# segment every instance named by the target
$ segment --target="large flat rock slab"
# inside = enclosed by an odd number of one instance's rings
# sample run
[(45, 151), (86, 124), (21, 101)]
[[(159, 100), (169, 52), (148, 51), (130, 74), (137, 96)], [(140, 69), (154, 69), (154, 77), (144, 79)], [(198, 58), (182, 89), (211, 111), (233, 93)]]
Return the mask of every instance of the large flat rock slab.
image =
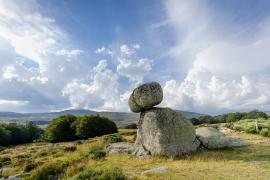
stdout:
[(200, 142), (202, 146), (208, 149), (217, 149), (234, 147), (238, 147), (247, 146), (248, 144), (247, 142), (242, 140), (231, 137), (225, 136), (225, 134), (224, 134), (217, 129), (210, 127), (201, 127), (196, 129), (196, 134), (197, 138)]

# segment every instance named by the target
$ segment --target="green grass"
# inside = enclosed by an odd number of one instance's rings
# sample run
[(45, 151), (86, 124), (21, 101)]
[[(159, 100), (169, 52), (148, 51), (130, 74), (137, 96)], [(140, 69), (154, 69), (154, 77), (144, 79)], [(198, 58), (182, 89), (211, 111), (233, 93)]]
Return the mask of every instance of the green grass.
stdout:
[[(261, 134), (263, 136), (270, 136), (270, 119), (266, 120), (262, 119), (249, 119), (245, 120), (241, 120), (234, 123), (234, 129), (238, 131), (243, 131), (247, 133), (257, 134)], [(258, 131), (256, 128), (256, 122), (258, 126)]]
[[(228, 135), (248, 141), (250, 145), (246, 147), (240, 148), (221, 150), (200, 150), (195, 153), (183, 156), (177, 159), (173, 159), (161, 157), (154, 157), (146, 159), (142, 159), (127, 155), (122, 154), (106, 156), (102, 153), (102, 158), (92, 158), (92, 154), (96, 153), (98, 157), (102, 151), (103, 152), (106, 145), (104, 142), (103, 137), (91, 139), (78, 143), (69, 142), (59, 143), (56, 147), (49, 143), (35, 143), (10, 147), (0, 152), (0, 160), (7, 156), (11, 161), (4, 165), (6, 169), (0, 176), (5, 177), (19, 173), (30, 172), (32, 176), (27, 179), (46, 179), (50, 175), (58, 175), (59, 178), (68, 179), (76, 178), (94, 174), (104, 174), (119, 176), (127, 177), (129, 179), (153, 179), (157, 180), (162, 179), (211, 179), (269, 179), (270, 175), (270, 138), (262, 136), (258, 134), (249, 134), (242, 132), (233, 132)], [(142, 173), (148, 169), (157, 167), (166, 166), (170, 169), (164, 173)], [(130, 141), (135, 134), (130, 131), (120, 131), (125, 141)], [(75, 146), (77, 150), (67, 151), (66, 148)], [(108, 169), (116, 169), (111, 172), (107, 172)]]

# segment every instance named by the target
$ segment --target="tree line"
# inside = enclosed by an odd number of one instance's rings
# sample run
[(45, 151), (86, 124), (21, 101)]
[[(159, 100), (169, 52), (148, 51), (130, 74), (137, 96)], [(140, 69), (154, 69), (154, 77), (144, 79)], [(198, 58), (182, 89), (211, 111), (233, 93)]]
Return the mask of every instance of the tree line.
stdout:
[(40, 138), (44, 132), (44, 130), (43, 130), (37, 126), (32, 122), (29, 122), (25, 124), (26, 125), (14, 123), (4, 124), (5, 123), (0, 124), (0, 146), (14, 145), (19, 144), (31, 142), (33, 142), (33, 140)]
[(225, 114), (214, 116), (207, 115), (205, 116), (201, 116), (197, 118), (191, 118), (192, 123), (195, 125), (204, 124), (204, 123), (209, 124), (224, 123), (235, 122), (240, 120), (249, 119), (259, 119), (257, 118), (263, 119), (267, 119), (268, 117), (269, 116), (265, 113), (257, 110), (252, 110), (254, 111), (246, 112), (233, 112)]
[(0, 146), (5, 146), (14, 145), (33, 142), (35, 140), (47, 141), (52, 142), (71, 141), (79, 139), (85, 139), (103, 135), (108, 134), (116, 133), (118, 131), (115, 123), (107, 118), (98, 116), (83, 116), (66, 115), (53, 119), (45, 130), (39, 127), (32, 122), (28, 122), (24, 125), (22, 124), (12, 123), (6, 124), (4, 123), (0, 124)]
[(51, 142), (68, 141), (76, 140), (79, 139), (83, 139), (92, 138), (97, 136), (101, 136), (107, 134), (111, 134), (116, 133), (118, 132), (116, 124), (112, 121), (105, 117), (102, 117), (98, 115), (94, 116), (93, 115), (89, 116), (82, 116), (67, 115), (63, 116), (60, 116), (60, 117), (53, 120), (47, 128), (46, 131), (46, 139)]

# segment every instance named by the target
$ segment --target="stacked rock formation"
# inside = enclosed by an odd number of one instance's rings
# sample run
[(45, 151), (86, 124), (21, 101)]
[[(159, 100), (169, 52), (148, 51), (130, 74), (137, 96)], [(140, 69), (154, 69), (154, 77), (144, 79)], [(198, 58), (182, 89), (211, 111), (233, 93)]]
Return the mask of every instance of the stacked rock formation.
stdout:
[(140, 117), (138, 125), (137, 137), (136, 141), (134, 145), (134, 149), (133, 154), (137, 156), (158, 155), (164, 155), (169, 157), (173, 157), (188, 153), (196, 150), (199, 145), (199, 143), (196, 137), (195, 130), (191, 122), (184, 117), (180, 114), (173, 110), (169, 108), (159, 108), (154, 106), (160, 104), (163, 99), (163, 92), (161, 86), (156, 82), (150, 82), (152, 83), (147, 83), (135, 88), (129, 99), (129, 104), (131, 111), (136, 113), (140, 112)]

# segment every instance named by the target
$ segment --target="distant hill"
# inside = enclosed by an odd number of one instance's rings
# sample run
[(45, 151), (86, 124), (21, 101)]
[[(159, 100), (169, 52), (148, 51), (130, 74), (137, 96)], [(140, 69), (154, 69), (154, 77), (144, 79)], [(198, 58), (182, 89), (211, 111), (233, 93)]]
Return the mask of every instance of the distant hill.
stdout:
[[(0, 121), (11, 122), (20, 122), (22, 123), (28, 121), (33, 121), (37, 124), (44, 125), (42, 124), (47, 124), (53, 119), (62, 115), (71, 114), (80, 116), (87, 115), (94, 115), (99, 114), (99, 115), (107, 117), (115, 122), (119, 125), (123, 125), (128, 124), (133, 122), (137, 122), (139, 117), (139, 113), (118, 112), (99, 112), (90, 110), (80, 109), (73, 109), (69, 110), (66, 110), (57, 112), (37, 113), (26, 113), (6, 112), (0, 112)], [(196, 117), (203, 115), (198, 113), (185, 111), (177, 110), (177, 112), (182, 113), (185, 117), (189, 118)]]

